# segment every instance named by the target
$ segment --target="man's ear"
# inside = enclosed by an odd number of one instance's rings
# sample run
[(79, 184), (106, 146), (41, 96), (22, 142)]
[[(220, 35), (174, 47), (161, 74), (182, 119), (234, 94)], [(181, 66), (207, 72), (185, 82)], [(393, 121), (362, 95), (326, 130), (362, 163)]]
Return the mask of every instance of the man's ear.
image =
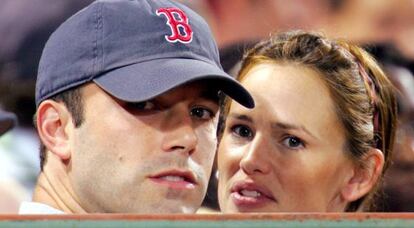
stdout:
[(384, 156), (381, 150), (374, 148), (370, 148), (367, 154), (366, 154), (362, 160), (363, 164), (364, 165), (358, 164), (355, 165), (352, 176), (348, 179), (346, 184), (342, 189), (341, 194), (342, 198), (349, 203), (354, 201), (362, 197), (371, 191), (381, 176), (382, 171), (384, 164)]
[(37, 128), (40, 139), (47, 149), (53, 153), (57, 156), (62, 160), (66, 160), (70, 159), (71, 153), (69, 137), (67, 130), (68, 125), (72, 123), (71, 116), (64, 104), (51, 100), (46, 100), (41, 103), (37, 111), (36, 121), (37, 123)]

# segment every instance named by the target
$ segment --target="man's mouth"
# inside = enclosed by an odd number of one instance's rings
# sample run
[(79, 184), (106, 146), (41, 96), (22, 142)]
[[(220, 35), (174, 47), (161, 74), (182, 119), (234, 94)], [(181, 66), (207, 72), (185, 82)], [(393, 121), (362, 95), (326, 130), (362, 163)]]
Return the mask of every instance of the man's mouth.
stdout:
[(174, 176), (168, 175), (170, 176), (163, 176), (159, 178), (167, 181), (177, 182), (182, 181), (186, 181), (186, 178), (179, 176)]
[(195, 176), (192, 171), (185, 170), (181, 170), (173, 169), (175, 170), (171, 170), (163, 171), (154, 175), (149, 176), (150, 180), (158, 184), (167, 186), (168, 187), (178, 189), (194, 189), (197, 184), (197, 182)]

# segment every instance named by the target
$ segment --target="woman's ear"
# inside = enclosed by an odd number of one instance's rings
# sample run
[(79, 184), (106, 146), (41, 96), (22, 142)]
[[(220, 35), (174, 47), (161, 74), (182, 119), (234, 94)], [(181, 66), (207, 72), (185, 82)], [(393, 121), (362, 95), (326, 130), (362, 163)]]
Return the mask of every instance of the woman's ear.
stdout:
[(71, 154), (70, 141), (69, 142), (70, 136), (66, 130), (68, 124), (72, 124), (71, 116), (65, 105), (52, 100), (46, 100), (40, 104), (38, 108), (36, 117), (37, 129), (40, 139), (47, 149), (47, 150), (52, 152), (62, 160), (66, 160), (70, 159)]
[(346, 185), (342, 188), (341, 195), (343, 199), (349, 203), (354, 201), (362, 197), (370, 192), (374, 187), (381, 175), (384, 164), (384, 156), (381, 150), (374, 148), (370, 148), (368, 152), (362, 160), (363, 164), (357, 164), (354, 168), (352, 177), (348, 179)]

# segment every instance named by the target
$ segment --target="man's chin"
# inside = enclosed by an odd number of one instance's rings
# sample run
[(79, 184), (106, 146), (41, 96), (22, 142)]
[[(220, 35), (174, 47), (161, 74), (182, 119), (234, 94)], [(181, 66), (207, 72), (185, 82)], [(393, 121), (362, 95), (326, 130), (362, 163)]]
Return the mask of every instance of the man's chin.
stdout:
[(198, 207), (198, 206), (181, 203), (174, 203), (176, 204), (162, 205), (161, 208), (154, 208), (151, 213), (150, 211), (149, 213), (168, 214), (177, 214), (175, 213), (184, 214), (193, 214), (197, 211)]
[(162, 201), (150, 203), (148, 201), (144, 202), (140, 201), (128, 206), (122, 208), (114, 213), (124, 213), (145, 214), (193, 214), (197, 211), (201, 204), (201, 202), (197, 204), (198, 203), (190, 203), (177, 200), (165, 199), (165, 197)]
[(126, 212), (122, 212), (125, 213), (144, 214), (193, 214), (196, 212), (197, 208), (193, 207), (189, 207), (181, 205), (174, 207), (170, 206), (166, 207), (161, 205), (160, 208), (150, 208), (144, 209), (142, 208), (134, 210), (130, 210)]

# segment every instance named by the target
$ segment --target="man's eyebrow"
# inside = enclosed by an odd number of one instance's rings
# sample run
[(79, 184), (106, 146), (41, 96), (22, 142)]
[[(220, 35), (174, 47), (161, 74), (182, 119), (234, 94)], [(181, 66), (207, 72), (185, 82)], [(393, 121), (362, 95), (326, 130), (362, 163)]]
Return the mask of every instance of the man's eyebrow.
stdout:
[(200, 97), (214, 102), (218, 104), (220, 100), (219, 92), (218, 90), (206, 89), (207, 90), (202, 91), (200, 95)]
[(286, 130), (292, 130), (290, 129), (297, 130), (301, 130), (305, 132), (309, 135), (314, 138), (318, 138), (317, 137), (313, 135), (310, 131), (303, 126), (301, 125), (297, 125), (289, 123), (275, 122), (270, 124), (272, 129), (277, 129), (277, 130), (281, 129)]
[(251, 123), (253, 123), (254, 122), (252, 118), (246, 115), (240, 114), (230, 114), (229, 117), (236, 119), (245, 121)]

